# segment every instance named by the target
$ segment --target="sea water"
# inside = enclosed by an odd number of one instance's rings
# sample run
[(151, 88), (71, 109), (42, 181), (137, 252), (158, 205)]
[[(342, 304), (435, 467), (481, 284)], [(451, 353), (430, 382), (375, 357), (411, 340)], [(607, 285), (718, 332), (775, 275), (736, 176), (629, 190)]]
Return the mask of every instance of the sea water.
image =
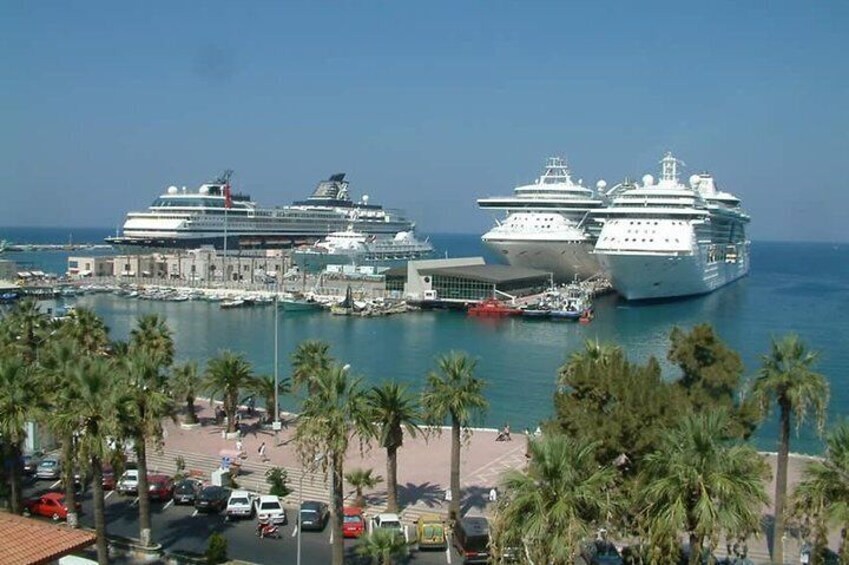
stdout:
[[(352, 366), (352, 372), (369, 385), (392, 379), (409, 383), (412, 390), (421, 390), (428, 372), (436, 369), (436, 357), (452, 350), (464, 351), (479, 361), (475, 372), (487, 382), (485, 393), (490, 407), (479, 424), (497, 428), (509, 423), (513, 429), (534, 428), (538, 422), (551, 416), (557, 373), (569, 354), (584, 347), (587, 340), (621, 344), (633, 361), (643, 362), (653, 355), (661, 361), (666, 378), (677, 378), (677, 371), (665, 359), (672, 327), (689, 328), (700, 323), (711, 323), (723, 340), (743, 357), (747, 378), (755, 377), (772, 338), (797, 332), (810, 348), (821, 352), (817, 368), (831, 383), (830, 423), (849, 414), (849, 244), (755, 242), (752, 246), (751, 275), (706, 296), (651, 304), (631, 304), (609, 295), (596, 300), (596, 319), (589, 325), (519, 319), (477, 319), (455, 312), (418, 312), (382, 318), (339, 317), (320, 312), (279, 313), (279, 372), (282, 377), (291, 373), (290, 355), (304, 339), (319, 339), (330, 343), (333, 357)], [(224, 349), (244, 353), (258, 373), (271, 374), (274, 367), (274, 308), (222, 310), (218, 304), (199, 301), (177, 303), (146, 301), (101, 294), (78, 297), (77, 304), (94, 308), (105, 320), (115, 338), (126, 338), (137, 316), (154, 312), (165, 315), (175, 335), (178, 360), (197, 359), (200, 363)], [(479, 255), (495, 260), (480, 243), (478, 235), (435, 235), (430, 238), (440, 255), (454, 257)], [(20, 252), (3, 256), (41, 270), (63, 272), (68, 252)], [(18, 242), (67, 242), (69, 230), (56, 230), (51, 241), (46, 234), (13, 233), (0, 229), (0, 238)], [(803, 427), (791, 444), (794, 451), (816, 453), (823, 447), (811, 427)], [(758, 431), (755, 439), (760, 449), (776, 450), (777, 427), (773, 416)], [(99, 242), (106, 233), (91, 229), (88, 241), (74, 232), (73, 242)], [(282, 405), (293, 410), (295, 401), (286, 398)]]

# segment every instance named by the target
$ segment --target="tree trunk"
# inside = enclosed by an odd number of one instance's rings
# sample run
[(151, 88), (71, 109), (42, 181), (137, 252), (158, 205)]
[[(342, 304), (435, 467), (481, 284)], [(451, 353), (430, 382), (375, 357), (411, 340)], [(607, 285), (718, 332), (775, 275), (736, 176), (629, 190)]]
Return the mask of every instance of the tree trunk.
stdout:
[(690, 551), (689, 560), (689, 565), (701, 565), (702, 541), (700, 537), (693, 533), (689, 534)]
[(344, 565), (344, 542), (342, 532), (342, 526), (344, 518), (343, 511), (343, 460), (344, 454), (337, 453), (333, 453), (331, 457), (331, 470), (332, 490), (331, 494), (332, 500), (331, 535), (333, 540), (332, 549), (332, 561), (333, 565)]
[(785, 503), (787, 487), (787, 473), (790, 437), (790, 428), (791, 406), (787, 398), (779, 397), (778, 401), (780, 409), (779, 440), (777, 459), (776, 484), (774, 507), (775, 505), (772, 551), (772, 563), (784, 565), (783, 550), (783, 540), (785, 528)]
[(235, 419), (237, 407), (237, 393), (231, 392), (227, 394), (226, 405), (226, 409), (228, 421), (227, 433), (232, 433), (236, 431), (236, 424)]
[(10, 501), (12, 513), (17, 514), (21, 514), (23, 509), (22, 484), (22, 455), (21, 442), (10, 441), (8, 444), (9, 458), (11, 462), (11, 466), (9, 478), (10, 488)]
[(451, 462), (450, 478), (451, 500), (449, 506), (449, 519), (455, 521), (459, 519), (460, 503), (460, 446), (461, 448), (460, 435), (461, 430), (459, 420), (452, 413)]
[(136, 437), (135, 442), (135, 450), (137, 459), (138, 471), (138, 498), (140, 537), (140, 542), (142, 546), (147, 547), (151, 545), (151, 527), (149, 489), (147, 473), (146, 450), (145, 437)]
[(187, 424), (193, 424), (197, 423), (196, 409), (194, 403), (194, 397), (188, 397), (187, 400)]
[(91, 463), (93, 476), (92, 481), (92, 486), (94, 510), (94, 516), (96, 540), (97, 558), (99, 565), (108, 565), (108, 548), (106, 538), (106, 529), (104, 496), (102, 482), (102, 462), (99, 457), (91, 456)]
[(388, 490), (387, 499), (387, 512), (394, 513), (398, 513), (397, 480), (397, 446), (387, 446), (387, 480)]
[(76, 510), (76, 491), (74, 483), (74, 467), (73, 434), (67, 434), (62, 439), (62, 450), (61, 459), (63, 480), (65, 485), (65, 501), (68, 511), (66, 520), (68, 525), (73, 528), (78, 528), (78, 518)]

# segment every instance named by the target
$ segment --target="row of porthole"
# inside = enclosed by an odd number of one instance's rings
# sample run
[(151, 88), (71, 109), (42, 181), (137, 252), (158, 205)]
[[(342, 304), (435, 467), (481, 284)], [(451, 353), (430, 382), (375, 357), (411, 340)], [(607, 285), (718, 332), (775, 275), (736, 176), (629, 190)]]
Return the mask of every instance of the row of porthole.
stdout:
[[(605, 237), (600, 241), (609, 241), (613, 242), (617, 241), (617, 237)], [(631, 241), (636, 242), (639, 240), (636, 238), (624, 238), (623, 241), (627, 242)], [(675, 243), (679, 243), (679, 238), (674, 238)], [(667, 238), (663, 240), (667, 243), (671, 241)], [(649, 238), (648, 242), (654, 242), (654, 238), (650, 239)], [(647, 240), (644, 238), (639, 241), (646, 242)]]

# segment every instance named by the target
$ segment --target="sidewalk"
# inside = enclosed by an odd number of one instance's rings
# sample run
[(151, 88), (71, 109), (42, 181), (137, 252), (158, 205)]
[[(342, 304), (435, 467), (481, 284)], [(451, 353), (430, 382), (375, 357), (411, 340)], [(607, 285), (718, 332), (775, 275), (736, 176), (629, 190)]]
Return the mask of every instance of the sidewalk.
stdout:
[[(260, 428), (257, 414), (252, 418), (243, 418), (242, 425), (246, 432), (241, 441), (246, 458), (241, 461), (241, 470), (236, 480), (240, 488), (266, 492), (265, 472), (273, 466), (284, 468), (288, 474), (288, 486), (294, 491), (284, 500), (288, 505), (297, 506), (299, 498), (329, 502), (328, 478), (321, 470), (303, 471), (293, 443), (294, 421), (288, 418), (276, 439), (273, 430)], [(398, 450), (399, 501), (404, 521), (413, 522), (423, 513), (447, 514), (448, 510), (445, 493), (450, 483), (450, 430), (431, 430), (414, 438), (405, 438), (404, 446)], [(497, 486), (504, 471), (523, 468), (526, 440), (524, 434), (513, 434), (513, 441), (496, 442), (497, 430), (477, 430), (461, 450), (461, 487), (463, 491), (461, 513), (487, 514), (488, 495), (491, 488)], [(169, 421), (165, 426), (166, 432), (163, 453), (149, 452), (150, 468), (170, 472), (176, 471), (176, 457), (183, 456), (187, 471), (199, 471), (206, 477), (221, 464), (221, 450), (232, 451), (236, 449), (236, 440), (223, 439), (223, 426), (215, 425), (212, 410), (205, 401), (198, 414), (203, 426), (187, 430)], [(375, 474), (386, 476), (386, 450), (373, 447), (361, 454), (355, 441), (345, 460), (345, 473), (357, 468), (373, 469)], [(386, 498), (385, 483), (365, 493), (367, 504), (366, 512), (371, 515), (385, 510)], [(749, 540), (749, 557), (757, 563), (769, 563), (768, 538), (762, 533), (759, 537)], [(789, 468), (789, 487), (798, 482), (802, 469), (809, 459), (792, 456)], [(799, 563), (799, 542), (789, 537), (785, 543), (786, 563)], [(262, 442), (266, 443), (267, 463), (260, 460), (258, 449)], [(771, 501), (764, 514), (771, 512), (774, 483), (765, 485)], [(775, 456), (767, 454), (766, 458), (775, 473)], [(726, 555), (723, 542), (716, 553), (719, 558)], [(836, 547), (839, 540), (832, 531), (831, 547)], [(346, 492), (346, 500), (353, 500), (353, 489)], [(299, 489), (303, 475), (303, 490)]]

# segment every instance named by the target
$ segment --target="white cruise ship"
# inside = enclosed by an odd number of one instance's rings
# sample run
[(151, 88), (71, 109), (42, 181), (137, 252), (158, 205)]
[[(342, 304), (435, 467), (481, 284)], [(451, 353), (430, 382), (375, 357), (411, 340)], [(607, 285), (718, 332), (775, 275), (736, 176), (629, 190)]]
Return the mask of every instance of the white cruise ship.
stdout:
[[(572, 281), (575, 277), (586, 278), (599, 273), (598, 260), (592, 253), (599, 227), (590, 217), (591, 212), (605, 207), (605, 200), (596, 191), (572, 180), (569, 169), (562, 158), (554, 157), (548, 159), (543, 175), (530, 184), (516, 187), (512, 196), (482, 198), (477, 200), (479, 208), (503, 212), (507, 216), (496, 220), (497, 225), (481, 237), (482, 241), (501, 255), (511, 265), (550, 271), (558, 281)], [(606, 185), (602, 180), (597, 185), (600, 192)]]
[(399, 232), (412, 230), (415, 226), (400, 211), (387, 209), (368, 202), (368, 196), (363, 196), (360, 202), (351, 201), (344, 173), (335, 175), (319, 183), (310, 197), (287, 206), (267, 208), (260, 207), (247, 195), (230, 193), (230, 177), (233, 171), (228, 171), (215, 181), (202, 185), (194, 192), (172, 186), (152, 203), (146, 212), (128, 212), (121, 235), (107, 239), (109, 243), (132, 246), (186, 248), (211, 245), (217, 248), (242, 249), (282, 248), (314, 242), (335, 231), (343, 230), (350, 226), (361, 233), (392, 236)]
[(622, 190), (614, 196), (610, 206), (597, 215), (602, 227), (594, 250), (616, 291), (627, 300), (663, 299), (708, 293), (746, 275), (749, 270), (749, 243), (745, 232), (750, 217), (742, 210), (739, 198), (718, 188), (712, 176), (706, 173), (690, 176), (688, 187), (680, 183), (678, 177), (678, 161), (668, 152), (661, 162), (662, 168), (660, 181), (655, 182), (651, 175), (644, 175), (642, 185), (623, 185)]
[(417, 259), (429, 256), (433, 253), (433, 246), (429, 241), (417, 239), (412, 231), (397, 232), (394, 236), (370, 235), (356, 231), (351, 226), (347, 230), (330, 233), (327, 237), (313, 245), (305, 248), (300, 248), (294, 253), (302, 255), (323, 256), (330, 258), (340, 256), (351, 260), (376, 261), (385, 261)]

